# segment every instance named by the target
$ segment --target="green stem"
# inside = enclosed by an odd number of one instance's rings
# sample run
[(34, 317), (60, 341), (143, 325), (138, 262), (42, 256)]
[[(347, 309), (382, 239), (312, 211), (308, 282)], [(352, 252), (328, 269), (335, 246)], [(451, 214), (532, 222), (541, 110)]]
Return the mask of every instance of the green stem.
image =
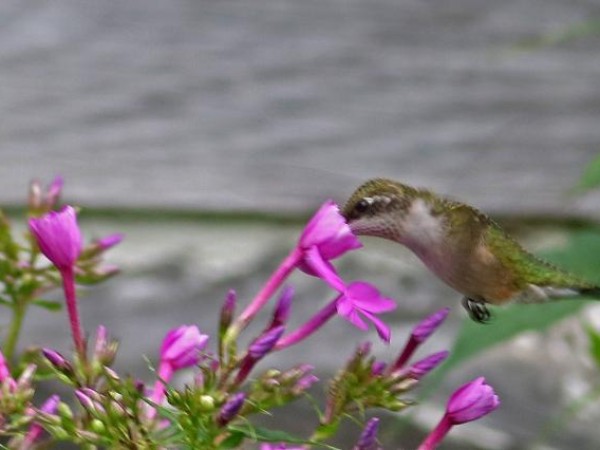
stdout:
[(9, 328), (6, 340), (4, 344), (3, 351), (5, 357), (9, 362), (13, 358), (24, 319), (26, 310), (26, 302), (21, 300), (17, 300), (12, 307), (13, 316)]

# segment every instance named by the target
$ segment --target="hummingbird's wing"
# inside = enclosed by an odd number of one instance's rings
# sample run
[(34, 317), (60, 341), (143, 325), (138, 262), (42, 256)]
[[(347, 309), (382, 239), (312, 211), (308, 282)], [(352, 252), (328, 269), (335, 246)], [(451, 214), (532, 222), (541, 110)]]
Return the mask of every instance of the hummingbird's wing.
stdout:
[(511, 268), (516, 283), (523, 289), (523, 293), (531, 300), (543, 300), (553, 297), (562, 297), (582, 294), (583, 291), (597, 289), (597, 287), (578, 276), (557, 267), (552, 264), (537, 257), (527, 251), (497, 224), (491, 220), (485, 232), (485, 239), (488, 246), (504, 267)]

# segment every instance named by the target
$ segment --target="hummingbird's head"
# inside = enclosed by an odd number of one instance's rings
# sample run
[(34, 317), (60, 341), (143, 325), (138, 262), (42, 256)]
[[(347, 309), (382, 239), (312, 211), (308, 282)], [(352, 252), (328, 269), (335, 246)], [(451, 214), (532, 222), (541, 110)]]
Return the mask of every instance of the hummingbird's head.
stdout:
[(342, 213), (354, 233), (361, 235), (371, 235), (396, 240), (401, 240), (403, 219), (407, 213), (417, 194), (417, 190), (409, 186), (387, 179), (372, 179), (361, 185), (352, 195), (345, 205)]

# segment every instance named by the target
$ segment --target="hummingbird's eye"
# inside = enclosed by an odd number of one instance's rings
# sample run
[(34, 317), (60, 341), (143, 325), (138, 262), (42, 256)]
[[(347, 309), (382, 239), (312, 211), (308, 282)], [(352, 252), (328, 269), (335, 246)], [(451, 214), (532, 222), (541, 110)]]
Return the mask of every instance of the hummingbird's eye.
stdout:
[(368, 211), (370, 207), (371, 203), (366, 199), (362, 199), (356, 203), (355, 208), (354, 208), (356, 213), (362, 214)]

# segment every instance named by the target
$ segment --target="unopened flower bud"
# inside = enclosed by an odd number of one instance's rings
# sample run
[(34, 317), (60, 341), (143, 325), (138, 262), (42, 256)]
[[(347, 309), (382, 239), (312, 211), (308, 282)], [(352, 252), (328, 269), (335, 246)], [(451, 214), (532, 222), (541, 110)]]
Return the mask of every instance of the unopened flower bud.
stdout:
[(101, 420), (97, 419), (93, 419), (90, 424), (90, 428), (96, 433), (99, 434), (103, 434), (106, 430), (106, 428), (104, 424)]
[(60, 371), (64, 373), (68, 373), (69, 374), (73, 372), (73, 369), (71, 365), (60, 353), (48, 348), (41, 349), (44, 356), (50, 363), (53, 367)]
[(61, 401), (58, 405), (56, 410), (59, 416), (64, 419), (69, 420), (69, 421), (73, 419), (73, 413), (70, 407), (65, 403)]
[(357, 444), (352, 450), (381, 450), (381, 448), (377, 442), (377, 438), (376, 438), (379, 422), (379, 418), (371, 418), (365, 426)]
[(444, 321), (448, 315), (450, 308), (444, 308), (427, 317), (414, 327), (408, 340), (403, 350), (398, 357), (392, 368), (394, 371), (403, 367), (421, 344), (433, 334), (433, 333)]
[(380, 361), (375, 361), (372, 366), (372, 367), (371, 371), (373, 376), (378, 376), (383, 374), (387, 366), (386, 362)]
[(40, 181), (35, 179), (30, 182), (28, 196), (28, 206), (30, 211), (39, 213), (41, 209), (42, 203), (42, 189)]
[(274, 328), (281, 325), (285, 325), (287, 323), (290, 313), (291, 309), (291, 305), (294, 293), (294, 290), (292, 286), (286, 286), (283, 291), (277, 303), (273, 316), (272, 321), (269, 328)]
[(199, 399), (200, 400), (200, 404), (203, 410), (208, 412), (213, 410), (215, 406), (215, 402), (213, 397), (209, 395), (201, 395)]
[(409, 373), (409, 377), (419, 380), (439, 365), (448, 357), (449, 353), (448, 351), (441, 351), (430, 355), (412, 365), (408, 370)]
[(225, 299), (225, 301), (221, 309), (220, 324), (220, 329), (223, 334), (231, 323), (235, 312), (235, 308), (237, 301), (236, 290), (230, 289)]
[(17, 380), (17, 384), (19, 388), (25, 388), (30, 386), (37, 368), (36, 364), (28, 364)]
[(221, 427), (225, 426), (228, 423), (236, 416), (242, 407), (244, 403), (246, 396), (244, 393), (240, 392), (230, 396), (229, 398), (222, 407), (217, 417), (217, 424)]
[(116, 233), (109, 235), (94, 241), (94, 245), (101, 251), (105, 251), (119, 244), (123, 239), (124, 235), (121, 233)]
[(270, 351), (271, 351), (285, 330), (285, 326), (277, 326), (255, 339), (253, 343), (249, 346), (248, 353), (254, 360), (258, 360), (262, 358)]
[(319, 381), (318, 377), (312, 374), (308, 374), (299, 379), (293, 388), (293, 394), (298, 395), (309, 389), (313, 384)]
[(109, 367), (104, 367), (103, 370), (106, 377), (113, 381), (117, 382), (121, 379), (120, 378), (116, 371)]

